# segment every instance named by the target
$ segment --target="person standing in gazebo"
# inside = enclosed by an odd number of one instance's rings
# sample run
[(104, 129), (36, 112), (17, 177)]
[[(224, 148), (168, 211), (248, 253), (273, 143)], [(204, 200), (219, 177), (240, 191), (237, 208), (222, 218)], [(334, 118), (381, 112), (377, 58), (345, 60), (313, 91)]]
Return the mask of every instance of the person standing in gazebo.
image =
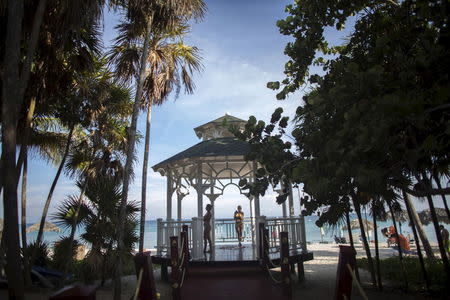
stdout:
[(242, 207), (239, 205), (237, 208), (237, 209), (234, 214), (235, 226), (236, 231), (239, 243), (239, 246), (241, 246), (242, 236), (244, 221), (244, 214), (242, 210)]
[[(211, 204), (207, 204), (205, 208), (207, 212), (206, 213), (203, 217), (204, 237), (204, 253), (209, 253), (212, 251), (211, 244), (212, 244), (211, 239), (211, 219), (212, 215), (211, 212), (212, 206)], [(209, 251), (206, 251), (207, 245), (208, 241), (209, 243)]]

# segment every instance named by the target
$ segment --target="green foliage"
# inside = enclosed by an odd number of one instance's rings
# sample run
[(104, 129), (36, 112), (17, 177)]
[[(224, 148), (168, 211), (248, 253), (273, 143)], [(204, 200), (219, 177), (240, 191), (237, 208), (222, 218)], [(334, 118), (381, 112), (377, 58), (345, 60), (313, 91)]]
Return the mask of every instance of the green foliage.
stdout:
[(34, 265), (45, 267), (49, 266), (51, 261), (49, 255), (49, 246), (47, 243), (43, 242), (38, 244), (36, 242), (32, 242), (27, 244), (27, 248), (26, 249), (22, 249), (22, 251), (26, 251), (26, 253), (25, 257), (30, 258), (33, 253), (36, 253), (36, 258), (34, 262)]
[[(281, 33), (293, 37), (294, 41), (287, 44), (285, 52), (290, 58), (285, 65), (286, 78), (281, 82), (268, 82), (268, 88), (281, 90), (276, 98), (282, 99), (308, 83), (312, 86), (303, 98), (303, 104), (297, 108), (294, 120), (294, 129), (290, 134), (294, 142), (288, 141), (286, 131), (288, 121), (280, 108), (273, 113), (269, 126), (251, 116), (244, 132), (235, 135), (249, 142), (251, 151), (246, 158), (255, 160), (264, 166), (265, 172), (259, 171), (255, 183), (245, 185), (250, 192), (262, 195), (268, 186), (291, 182), (302, 185), (308, 197), (302, 199), (306, 214), (314, 213), (318, 208), (325, 208), (319, 219), (319, 224), (335, 224), (347, 212), (351, 211), (351, 202), (366, 205), (371, 199), (380, 198), (398, 208), (398, 191), (402, 189), (426, 191), (430, 184), (411, 186), (417, 174), (437, 170), (448, 175), (450, 140), (448, 127), (450, 94), (445, 94), (449, 89), (450, 54), (446, 42), (449, 38), (443, 1), (433, 5), (420, 1), (389, 2), (365, 1), (297, 1), (286, 7), (287, 17), (277, 23)], [(328, 27), (343, 28), (346, 22), (354, 23), (354, 28), (344, 44), (331, 47), (323, 32)], [(310, 74), (310, 67), (315, 64), (323, 69), (322, 74)], [(276, 202), (285, 200), (283, 195)]]
[[(398, 257), (393, 257), (382, 259), (381, 258), (380, 263), (381, 272), (385, 280), (389, 282), (388, 284), (396, 288), (402, 288), (404, 283), (403, 274), (402, 276), (400, 263)], [(412, 291), (421, 292), (425, 290), (425, 285), (421, 273), (419, 258), (410, 256), (403, 259), (406, 270), (409, 287)], [(434, 293), (438, 294), (444, 291), (445, 283), (444, 268), (442, 262), (438, 260), (426, 260), (426, 268), (431, 284), (430, 288)], [(357, 264), (359, 267), (367, 270), (368, 266), (366, 258), (357, 259)]]
[[(112, 274), (115, 268), (115, 261), (117, 245), (119, 222), (118, 216), (122, 197), (120, 180), (118, 180), (113, 177), (103, 175), (95, 178), (88, 181), (85, 192), (85, 199), (81, 204), (77, 197), (69, 197), (58, 207), (58, 211), (54, 214), (54, 218), (59, 225), (63, 227), (71, 227), (74, 221), (74, 213), (79, 205), (79, 214), (77, 220), (78, 226), (84, 227), (84, 232), (81, 236), (82, 240), (90, 246), (90, 250), (81, 265), (77, 265), (77, 269), (81, 277), (87, 282), (96, 279), (98, 275), (104, 278)], [(124, 244), (124, 252), (120, 254), (125, 258), (131, 255), (130, 253), (134, 251), (134, 244), (138, 241), (138, 237), (136, 233), (137, 221), (137, 214), (140, 210), (137, 202), (128, 202), (126, 209)], [(61, 256), (69, 260), (70, 255), (67, 255), (67, 249), (61, 252)]]
[[(52, 259), (52, 267), (58, 270), (63, 270), (66, 265), (68, 266), (68, 271), (71, 272), (74, 270), (75, 257), (77, 248), (80, 244), (75, 239), (72, 244), (69, 237), (63, 237), (59, 240), (54, 243), (53, 251), (54, 251)], [(71, 248), (69, 249), (71, 243)], [(69, 264), (68, 262), (69, 259)]]

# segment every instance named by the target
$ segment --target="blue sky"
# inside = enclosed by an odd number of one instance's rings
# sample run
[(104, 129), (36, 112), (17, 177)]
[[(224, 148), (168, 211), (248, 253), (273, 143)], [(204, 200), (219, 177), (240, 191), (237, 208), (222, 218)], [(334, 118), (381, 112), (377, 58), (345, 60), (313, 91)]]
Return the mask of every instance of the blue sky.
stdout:
[[(266, 82), (283, 79), (283, 70), (287, 57), (282, 53), (288, 38), (280, 34), (275, 24), (277, 20), (285, 16), (284, 8), (290, 1), (246, 1), (230, 0), (226, 1), (213, 0), (207, 1), (208, 9), (204, 22), (193, 24), (192, 32), (185, 42), (200, 48), (203, 59), (204, 71), (196, 77), (196, 92), (192, 95), (181, 94), (176, 101), (171, 100), (162, 106), (153, 109), (150, 152), (150, 166), (155, 164), (199, 142), (192, 129), (227, 113), (246, 120), (250, 115), (254, 115), (259, 119), (267, 120), (277, 106), (283, 107), (287, 115), (292, 116), (300, 102), (301, 95), (297, 94), (284, 101), (276, 101), (274, 92), (266, 88)], [(39, 219), (46, 196), (56, 171), (56, 166), (51, 166), (34, 156), (29, 163), (28, 196), (28, 222), (35, 222)], [(147, 220), (165, 216), (165, 179), (151, 170), (148, 177)], [(230, 217), (236, 206), (241, 204), (248, 213), (248, 200), (239, 194), (237, 190), (230, 188), (223, 196), (216, 201), (216, 217)], [(62, 177), (57, 185), (50, 211), (50, 215), (66, 196), (77, 192), (71, 179)], [(135, 167), (135, 179), (130, 188), (129, 199), (140, 200), (141, 176), (143, 149), (143, 142), (137, 146), (138, 162)], [(115, 35), (113, 28), (120, 18), (107, 11), (104, 17), (104, 41), (106, 48)], [(281, 209), (275, 202), (274, 193), (269, 193), (261, 202), (261, 213), (267, 215), (280, 215)], [(191, 217), (196, 215), (196, 195), (193, 190), (183, 201), (183, 217)], [(341, 42), (343, 34), (336, 34), (330, 30), (327, 34), (335, 43)], [(138, 122), (138, 129), (144, 134), (145, 116), (141, 115)], [(298, 197), (295, 197), (296, 213), (298, 213)], [(174, 202), (173, 216), (176, 207)]]

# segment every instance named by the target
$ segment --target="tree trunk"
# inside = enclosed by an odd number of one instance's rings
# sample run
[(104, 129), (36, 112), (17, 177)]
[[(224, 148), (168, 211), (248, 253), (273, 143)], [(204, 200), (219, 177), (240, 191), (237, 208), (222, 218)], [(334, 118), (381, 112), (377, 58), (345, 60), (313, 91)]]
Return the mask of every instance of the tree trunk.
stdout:
[(24, 160), (27, 154), (28, 149), (29, 139), (32, 123), (33, 118), (36, 105), (36, 97), (31, 97), (30, 103), (28, 109), (26, 118), (25, 123), (23, 135), (24, 136), (20, 150), (16, 168), (17, 168), (17, 176), (16, 180), (18, 183), (20, 176), (20, 174)]
[[(26, 206), (27, 198), (26, 193), (27, 180), (28, 158), (28, 150), (25, 150), (23, 162), (23, 168), (21, 190), (21, 229), (22, 247), (22, 251), (24, 266), (24, 274), (25, 284), (28, 288), (32, 283), (30, 273), (29, 257), (29, 253), (27, 250), (26, 224)], [(26, 148), (28, 146), (22, 145)]]
[(379, 253), (378, 236), (377, 227), (377, 223), (375, 207), (373, 205), (372, 207), (372, 214), (374, 226), (374, 230), (375, 248), (375, 255), (376, 269), (377, 275), (378, 289), (381, 290), (383, 289), (382, 281), (381, 276), (380, 260)]
[(350, 244), (353, 249), (355, 249), (354, 244), (352, 232), (351, 228), (351, 224), (349, 214), (347, 211), (346, 216), (346, 220), (348, 231), (349, 236)]
[[(350, 219), (349, 214), (349, 212), (346, 212), (345, 216), (346, 218), (346, 222), (348, 230), (350, 244), (352, 248), (356, 251), (354, 244), (353, 236), (352, 232)], [(355, 274), (358, 281), (359, 282), (360, 282), (359, 271), (358, 272), (358, 267), (359, 266), (355, 265)]]
[(2, 81), (2, 153), (4, 156), (2, 169), (3, 191), (4, 227), (4, 233), (6, 241), (6, 253), (7, 257), (6, 272), (8, 280), (8, 291), (10, 299), (24, 299), (24, 285), (22, 265), (20, 255), (20, 247), (18, 217), (18, 200), (16, 174), (16, 144), (18, 113), (23, 100), (23, 96), (20, 92), (20, 78), (19, 73), (20, 51), (22, 31), (22, 23), (24, 7), (23, 0), (8, 1), (7, 10), (7, 22), (4, 61), (4, 71)]
[[(73, 133), (74, 129), (74, 126), (72, 126), (69, 131), (67, 141), (62, 160), (61, 161), (54, 179), (51, 186), (47, 199), (45, 203), (41, 218), (38, 234), (36, 240), (36, 244), (40, 244), (42, 241), (43, 231), (45, 223), (46, 218), (52, 197), (61, 173), (65, 164), (66, 159), (68, 155), (71, 143)], [(33, 255), (33, 260), (35, 257), (35, 255)]]
[(152, 101), (151, 99), (148, 105), (146, 128), (145, 143), (144, 154), (143, 165), (142, 184), (141, 207), (140, 227), (139, 248), (139, 252), (142, 253), (144, 249), (144, 238), (145, 228), (146, 206), (146, 200), (147, 178), (148, 161), (149, 153), (149, 147), (150, 137), (151, 123)]
[[(443, 242), (441, 233), (440, 232), (439, 224), (436, 213), (433, 201), (431, 195), (427, 195), (427, 198), (430, 209), (432, 220), (434, 227), (438, 243), (441, 256), (441, 257), (447, 277), (447, 281), (449, 281), (450, 279), (450, 267), (449, 262)], [(422, 173), (423, 181), (423, 182), (427, 181), (426, 173)], [(431, 186), (431, 182), (430, 184), (429, 189)]]
[(403, 254), (402, 249), (400, 243), (399, 234), (400, 234), (398, 230), (396, 221), (395, 220), (395, 216), (394, 212), (390, 203), (388, 203), (389, 208), (391, 215), (392, 220), (395, 230), (396, 234), (396, 238), (399, 256), (400, 263), (404, 280), (405, 285), (405, 289), (408, 290), (408, 283), (406, 271), (403, 260)]
[(369, 245), (366, 236), (363, 223), (362, 221), (361, 210), (359, 203), (352, 197), (352, 200), (358, 217), (359, 227), (360, 225), (361, 235), (362, 239), (366, 253), (368, 261), (369, 271), (371, 275), (371, 278), (373, 286), (376, 287), (377, 285), (374, 273), (374, 267)]
[(421, 240), (426, 254), (429, 259), (435, 259), (430, 243), (425, 232), (422, 224), (419, 217), (414, 205), (409, 196), (405, 193), (408, 197), (404, 198), (405, 204), (410, 207), (413, 221), (416, 226), (416, 228)]
[(128, 133), (128, 140), (126, 160), (124, 171), (122, 195), (119, 211), (119, 224), (117, 238), (118, 236), (117, 247), (117, 258), (116, 269), (114, 279), (114, 300), (120, 300), (122, 291), (121, 286), (122, 264), (121, 253), (124, 247), (123, 239), (126, 213), (127, 200), (129, 187), (130, 176), (132, 168), (135, 146), (137, 121), (143, 90), (143, 86), (146, 74), (146, 62), (148, 54), (150, 36), (149, 35), (151, 28), (152, 20), (150, 18), (147, 24), (142, 54), (140, 58), (140, 72), (137, 84), (138, 84), (134, 102), (131, 123)]
[(423, 254), (422, 254), (418, 236), (413, 216), (412, 210), (409, 204), (411, 202), (407, 193), (403, 190), (402, 191), (402, 192), (405, 204), (413, 233), (414, 238), (421, 268), (423, 277), (425, 282), (427, 291), (430, 291), (430, 286), (428, 277), (423, 257)]
[(24, 290), (23, 273), (21, 265), (18, 220), (18, 209), (16, 151), (17, 140), (16, 142), (18, 117), (23, 101), (30, 73), (32, 60), (35, 52), (46, 1), (41, 0), (36, 11), (33, 22), (33, 26), (28, 45), (27, 55), (23, 64), (21, 75), (19, 72), (21, 56), (22, 34), (22, 25), (24, 10), (24, 0), (8, 1), (7, 9), (6, 38), (4, 49), (4, 69), (2, 81), (2, 153), (4, 153), (4, 162), (2, 168), (3, 191), (5, 224), (4, 234), (6, 234), (7, 252), (7, 264), (6, 271), (9, 283), (8, 287), (10, 299), (24, 299)]
[[(441, 194), (441, 196), (445, 209), (447, 216), (450, 222), (450, 211), (448, 206), (447, 203), (446, 199), (445, 194)], [(439, 177), (436, 175), (435, 174), (434, 179), (437, 185), (438, 189), (442, 189), (442, 188)]]

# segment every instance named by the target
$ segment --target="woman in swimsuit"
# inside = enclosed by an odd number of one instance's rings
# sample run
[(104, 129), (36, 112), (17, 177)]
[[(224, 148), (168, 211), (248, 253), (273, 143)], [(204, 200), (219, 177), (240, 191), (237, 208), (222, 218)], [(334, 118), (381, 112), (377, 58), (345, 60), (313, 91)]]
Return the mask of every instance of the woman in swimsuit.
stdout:
[[(206, 213), (203, 217), (204, 233), (204, 253), (210, 253), (211, 251), (211, 219), (212, 215), (211, 212), (212, 206), (211, 204), (207, 204), (206, 207)], [(207, 245), (208, 241), (209, 243), (209, 251), (206, 251)]]
[(243, 224), (244, 218), (244, 214), (242, 211), (242, 207), (238, 205), (237, 210), (234, 214), (235, 226), (236, 231), (237, 233), (239, 244), (240, 247), (241, 245), (242, 238)]

